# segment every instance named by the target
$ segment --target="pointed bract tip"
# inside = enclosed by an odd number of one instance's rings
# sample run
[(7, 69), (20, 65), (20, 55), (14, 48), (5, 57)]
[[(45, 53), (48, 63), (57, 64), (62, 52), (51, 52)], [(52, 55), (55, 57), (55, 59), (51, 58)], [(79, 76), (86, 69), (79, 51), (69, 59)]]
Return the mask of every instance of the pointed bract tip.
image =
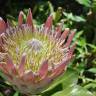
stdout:
[(47, 69), (45, 68), (48, 68), (48, 60), (47, 60), (43, 61), (43, 62), (41, 66), (41, 70), (43, 68)]
[(51, 14), (47, 19), (44, 26), (45, 30), (45, 32), (47, 32), (51, 29), (52, 25), (53, 17)]
[(10, 70), (14, 68), (13, 60), (12, 59), (10, 55), (8, 53), (7, 55), (7, 60), (6, 61), (8, 70)]
[(74, 29), (70, 31), (75, 32), (78, 31), (76, 30), (78, 29)]
[(1, 33), (0, 35), (1, 37), (6, 35), (4, 34), (6, 33)]
[(71, 35), (73, 38), (76, 32), (76, 29), (74, 29), (72, 30), (71, 31), (70, 37)]
[(3, 21), (2, 17), (0, 17), (0, 34), (4, 32), (5, 32), (6, 28), (6, 24), (4, 20)]
[(76, 31), (71, 31), (70, 37), (71, 35), (72, 39), (74, 35), (75, 35)]
[(24, 75), (25, 69), (26, 57), (26, 53), (23, 53), (21, 59), (21, 61), (18, 68), (18, 71), (21, 76)]
[(21, 10), (19, 14), (24, 15), (23, 11), (22, 12)]
[(28, 10), (28, 14), (32, 19), (32, 14), (31, 9), (30, 7)]
[(28, 25), (33, 27), (33, 21), (31, 9), (29, 8), (27, 17), (27, 21), (26, 22)]
[(49, 17), (53, 18), (53, 14), (50, 14)]
[(64, 40), (61, 45), (64, 44), (65, 41), (70, 31), (70, 29), (69, 28), (65, 28), (65, 29), (60, 38), (62, 40)]
[(53, 15), (51, 13), (48, 17), (48, 20), (52, 21), (53, 19)]
[(3, 21), (2, 17), (0, 17), (0, 21)]
[(39, 75), (43, 78), (45, 78), (47, 74), (48, 70), (48, 60), (45, 60), (42, 64), (39, 70)]
[(71, 30), (69, 28), (65, 28), (66, 32), (67, 31)]
[(23, 18), (24, 14), (23, 11), (20, 11), (18, 19), (18, 24), (20, 27), (23, 23)]
[(31, 12), (31, 8), (29, 8), (28, 11)]
[(73, 53), (76, 47), (77, 43), (78, 42), (75, 42), (70, 49), (72, 53)]

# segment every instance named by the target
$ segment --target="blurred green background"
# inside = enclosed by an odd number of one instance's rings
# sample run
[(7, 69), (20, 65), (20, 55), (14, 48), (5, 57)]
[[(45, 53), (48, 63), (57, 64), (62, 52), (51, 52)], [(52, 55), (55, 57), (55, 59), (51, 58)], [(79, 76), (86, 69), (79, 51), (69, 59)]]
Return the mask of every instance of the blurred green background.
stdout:
[[(76, 70), (74, 71), (78, 72), (79, 76), (77, 76), (77, 82), (76, 84), (89, 91), (93, 94), (92, 96), (96, 96), (96, 0), (0, 0), (0, 15), (5, 21), (9, 20), (12, 24), (16, 25), (18, 20), (18, 15), (21, 10), (23, 10), (25, 14), (24, 20), (25, 19), (28, 11), (28, 8), (31, 8), (32, 10), (34, 21), (35, 24), (39, 26), (40, 24), (44, 23), (44, 22), (49, 15), (52, 14), (53, 16), (53, 22), (54, 26), (55, 26), (61, 23), (65, 23), (63, 25), (63, 29), (67, 27), (73, 30), (75, 29), (76, 30), (76, 34), (73, 40), (77, 42), (77, 46), (75, 52), (75, 57), (69, 65), (69, 69), (70, 71), (70, 68)], [(0, 96), (17, 96), (22, 95), (20, 93), (16, 92), (12, 89), (12, 87), (5, 83), (1, 75), (0, 80)], [(42, 96), (62, 96), (66, 96), (68, 95), (61, 94), (63, 95), (58, 95), (60, 94), (55, 92), (60, 92), (62, 93), (59, 85), (53, 90), (49, 91), (48, 90), (49, 94), (44, 93)], [(71, 95), (73, 94), (69, 95), (67, 96), (90, 96), (92, 95), (77, 95), (79, 94)], [(69, 73), (72, 74), (72, 70), (71, 73), (69, 70)], [(66, 93), (69, 92), (67, 89)], [(54, 95), (51, 94), (55, 93), (57, 93)], [(74, 78), (76, 77), (74, 76), (73, 76)], [(76, 88), (78, 89), (77, 86)], [(82, 89), (81, 92), (82, 94)], [(67, 82), (66, 80), (65, 82)], [(59, 87), (59, 91), (58, 89)], [(63, 92), (65, 92), (64, 90)], [(70, 81), (70, 78), (69, 79)]]

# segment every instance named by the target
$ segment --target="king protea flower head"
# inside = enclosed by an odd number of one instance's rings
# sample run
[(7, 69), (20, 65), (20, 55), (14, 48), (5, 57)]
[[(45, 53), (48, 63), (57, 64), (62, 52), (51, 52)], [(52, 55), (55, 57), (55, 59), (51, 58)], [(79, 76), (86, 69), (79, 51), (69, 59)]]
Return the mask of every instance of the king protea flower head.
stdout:
[(67, 67), (67, 65), (72, 58), (73, 56), (73, 52), (75, 48), (75, 44), (72, 44), (72, 46), (70, 46), (72, 40), (75, 32), (69, 30), (69, 28), (65, 28), (64, 32), (61, 33), (61, 26), (57, 26), (57, 28), (53, 28), (52, 23), (52, 15), (50, 15), (44, 24), (38, 27), (35, 27), (37, 26), (33, 24), (31, 9), (29, 9), (26, 22), (24, 25), (23, 20), (23, 12), (21, 11), (18, 18), (18, 25), (15, 27), (9, 26), (11, 25), (7, 22), (6, 24), (2, 18), (0, 18), (0, 68), (4, 74), (4, 75), (9, 83), (11, 83), (14, 88), (15, 89), (20, 91), (21, 93), (26, 94), (37, 94), (41, 92), (46, 88), (59, 76), (64, 73)]

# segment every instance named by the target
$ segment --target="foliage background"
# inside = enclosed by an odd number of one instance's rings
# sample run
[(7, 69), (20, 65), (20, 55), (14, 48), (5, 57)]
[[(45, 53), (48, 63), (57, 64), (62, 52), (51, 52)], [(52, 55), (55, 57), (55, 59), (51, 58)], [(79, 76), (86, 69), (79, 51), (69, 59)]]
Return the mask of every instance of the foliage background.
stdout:
[[(39, 25), (43, 23), (50, 14), (53, 14), (54, 20), (53, 19), (54, 26), (58, 25), (58, 24), (63, 22), (63, 30), (65, 27), (69, 27), (70, 29), (74, 29), (76, 30), (76, 34), (74, 40), (75, 41), (77, 41), (77, 47), (75, 51), (75, 59), (69, 64), (69, 68), (74, 69), (79, 73), (77, 84), (90, 91), (95, 96), (96, 96), (96, 0), (0, 0), (0, 16), (7, 21), (7, 20), (11, 21), (12, 24), (16, 25), (18, 20), (18, 15), (20, 10), (23, 10), (25, 14), (25, 19), (28, 9), (29, 8), (33, 9), (32, 10), (34, 21), (35, 24)], [(21, 95), (19, 93), (14, 91), (12, 87), (5, 83), (1, 75), (0, 80), (0, 94), (5, 96), (17, 96)], [(55, 92), (54, 89), (53, 92), (57, 93), (56, 92), (58, 91), (56, 88)], [(76, 95), (69, 95), (72, 96), (80, 96), (75, 94)], [(55, 87), (60, 89), (60, 86), (58, 87), (59, 86)], [(63, 96), (64, 95), (60, 95), (58, 96)], [(70, 72), (69, 72), (70, 74), (72, 73)], [(49, 94), (51, 92), (50, 90)], [(43, 95), (46, 96), (48, 95)], [(90, 95), (85, 95), (88, 96)], [(58, 93), (56, 94), (58, 95)]]

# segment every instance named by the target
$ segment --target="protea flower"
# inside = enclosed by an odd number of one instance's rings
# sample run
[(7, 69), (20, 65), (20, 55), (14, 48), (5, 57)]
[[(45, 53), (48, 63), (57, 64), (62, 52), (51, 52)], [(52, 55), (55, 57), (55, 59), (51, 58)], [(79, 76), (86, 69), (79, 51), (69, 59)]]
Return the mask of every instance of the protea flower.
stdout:
[(64, 73), (67, 67), (67, 65), (72, 58), (73, 57), (73, 53), (75, 46), (75, 44), (72, 44), (72, 46), (70, 46), (72, 40), (75, 32), (69, 30), (69, 28), (65, 28), (64, 32), (61, 32), (61, 26), (57, 26), (56, 28), (53, 28), (52, 23), (52, 15), (50, 15), (44, 24), (39, 27), (35, 27), (37, 26), (33, 24), (32, 17), (31, 9), (29, 9), (27, 19), (25, 25), (23, 22), (23, 12), (21, 11), (18, 18), (18, 25), (14, 27), (10, 26), (9, 23), (5, 23), (3, 19), (1, 17), (0, 20), (0, 68), (4, 74), (5, 77), (8, 82), (11, 83), (14, 89), (19, 91), (24, 94), (38, 94), (44, 90), (46, 88), (59, 76)]

